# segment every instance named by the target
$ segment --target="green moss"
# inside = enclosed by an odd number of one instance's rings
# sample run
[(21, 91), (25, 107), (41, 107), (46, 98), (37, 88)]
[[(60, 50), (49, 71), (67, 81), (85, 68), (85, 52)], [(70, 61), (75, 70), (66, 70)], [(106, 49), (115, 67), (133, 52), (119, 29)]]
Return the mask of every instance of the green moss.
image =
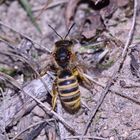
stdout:
[(11, 76), (15, 76), (17, 72), (15, 69), (7, 68), (0, 67), (0, 72), (2, 72), (6, 74)]

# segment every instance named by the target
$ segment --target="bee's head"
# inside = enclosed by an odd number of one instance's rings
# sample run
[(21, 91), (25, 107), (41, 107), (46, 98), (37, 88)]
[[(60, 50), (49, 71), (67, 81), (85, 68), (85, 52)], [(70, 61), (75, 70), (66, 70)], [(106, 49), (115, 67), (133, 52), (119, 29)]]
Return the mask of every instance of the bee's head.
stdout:
[(58, 48), (63, 47), (61, 48), (65, 47), (63, 48), (67, 47), (65, 48), (69, 47), (69, 48), (73, 46), (73, 42), (69, 40), (60, 40), (55, 43), (55, 47)]
[(71, 50), (72, 45), (73, 47), (73, 42), (69, 40), (59, 40), (61, 41), (57, 41), (55, 44), (55, 49), (56, 47), (54, 54), (53, 54), (56, 61), (58, 65), (64, 68), (66, 68), (68, 65), (71, 59), (71, 53), (72, 55)]

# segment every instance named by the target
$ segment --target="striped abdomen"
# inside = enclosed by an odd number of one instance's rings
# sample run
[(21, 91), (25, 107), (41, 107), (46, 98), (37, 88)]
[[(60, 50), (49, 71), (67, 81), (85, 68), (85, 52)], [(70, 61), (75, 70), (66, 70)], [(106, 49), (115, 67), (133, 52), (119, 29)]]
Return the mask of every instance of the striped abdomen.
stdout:
[(63, 70), (59, 73), (58, 77), (57, 84), (59, 94), (61, 101), (61, 102), (66, 110), (71, 113), (74, 113), (78, 111), (80, 107), (80, 94), (79, 87), (77, 79), (73, 74), (72, 76), (72, 72), (69, 70)]

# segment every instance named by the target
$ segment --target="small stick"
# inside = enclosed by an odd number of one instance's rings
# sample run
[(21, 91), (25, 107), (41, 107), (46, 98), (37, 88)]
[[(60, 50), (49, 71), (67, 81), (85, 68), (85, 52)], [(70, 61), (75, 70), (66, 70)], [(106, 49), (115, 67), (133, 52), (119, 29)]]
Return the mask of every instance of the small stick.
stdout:
[(87, 102), (85, 102), (81, 100), (81, 105), (88, 110), (91, 111), (91, 110), (86, 103)]
[(133, 36), (132, 36), (134, 32), (136, 22), (137, 10), (137, 2), (138, 4), (137, 0), (134, 0), (134, 11), (133, 18), (132, 25), (130, 29), (126, 43), (124, 49), (122, 53), (122, 57), (125, 58), (127, 53), (127, 50), (132, 40)]
[(13, 31), (17, 33), (21, 36), (27, 39), (37, 45), (43, 48), (49, 53), (51, 53), (51, 50), (50, 50), (44, 46), (43, 46), (38, 43), (34, 41), (32, 41), (34, 40), (24, 34), (18, 31), (12, 27), (11, 27), (8, 25), (7, 25), (1, 21), (0, 20), (0, 25), (4, 26), (4, 27), (8, 28)]
[[(46, 8), (45, 10), (47, 10), (57, 6), (63, 4), (67, 3), (69, 1), (63, 0), (59, 0), (61, 1), (54, 1), (54, 2), (49, 4)], [(45, 7), (43, 6), (37, 6), (39, 7), (34, 7), (32, 8), (32, 12), (37, 12), (43, 9)]]
[[(124, 92), (119, 93), (119, 89), (117, 90), (115, 90), (111, 88), (110, 90), (109, 88), (109, 91), (117, 95), (127, 99), (139, 105), (140, 105), (140, 101), (139, 101), (136, 99), (128, 96), (123, 93)], [(91, 81), (99, 86), (103, 88), (105, 88), (105, 85), (102, 83), (98, 82), (88, 75), (84, 74), (85, 78), (86, 77)]]
[(106, 96), (108, 92), (110, 87), (111, 87), (113, 79), (115, 75), (115, 72), (112, 77), (108, 82), (102, 94), (101, 95), (101, 96), (95, 108), (91, 111), (92, 113), (87, 123), (86, 124), (85, 128), (82, 134), (84, 134), (82, 136), (86, 134), (88, 129), (90, 125), (92, 120), (96, 114), (103, 101)]
[[(5, 117), (6, 119), (5, 111), (3, 113), (4, 125), (4, 134), (7, 140), (9, 140), (9, 138), (5, 128), (6, 128), (6, 124), (5, 121), (6, 123)], [(5, 110), (5, 103), (6, 105), (5, 99), (4, 92), (2, 88), (0, 86), (0, 91), (2, 95), (3, 99), (4, 109)]]
[(131, 28), (129, 32), (128, 38), (126, 42), (124, 50), (123, 50), (121, 58), (119, 59), (119, 63), (114, 72), (110, 80), (108, 80), (108, 81), (103, 92), (101, 97), (98, 102), (95, 108), (96, 109), (93, 109), (92, 113), (89, 119), (83, 132), (83, 135), (82, 136), (86, 134), (89, 127), (92, 121), (92, 120), (96, 114), (103, 101), (107, 94), (110, 89), (111, 86), (117, 74), (120, 70), (121, 69), (126, 56), (127, 52), (128, 49), (127, 49), (130, 43), (131, 43), (132, 37), (134, 30), (136, 20), (137, 4), (137, 0), (135, 0), (134, 3), (134, 7), (133, 22)]
[(1, 72), (0, 71), (0, 76), (11, 83), (13, 85), (17, 88), (20, 89), (23, 93), (27, 95), (33, 99), (38, 103), (45, 109), (46, 109), (47, 113), (50, 115), (52, 115), (66, 126), (67, 129), (74, 134), (78, 134), (79, 133), (75, 131), (64, 119), (55, 112), (54, 112), (50, 106), (48, 105), (50, 104), (44, 104), (38, 99), (32, 95), (24, 91), (24, 90), (20, 84), (13, 78), (12, 77)]
[(50, 122), (55, 120), (53, 119), (45, 119), (47, 120), (43, 120), (38, 122), (31, 125), (25, 129), (23, 130), (19, 133), (13, 138), (12, 139), (12, 140), (16, 140), (16, 138), (17, 138), (23, 133), (29, 129), (36, 126), (37, 125), (38, 125), (45, 122), (49, 123)]
[(73, 139), (82, 139), (80, 138), (85, 139), (91, 139), (104, 140), (108, 140), (105, 138), (94, 136), (68, 136), (70, 137), (66, 137), (62, 140)]
[(84, 73), (83, 74), (83, 75), (93, 82), (95, 84), (104, 88), (106, 86), (104, 84), (95, 80), (90, 76)]
[[(62, 140), (62, 137), (63, 139), (66, 135), (66, 131), (63, 124), (59, 122), (58, 123), (60, 135), (60, 139)], [(63, 116), (62, 107), (61, 102), (60, 104), (60, 100), (57, 100), (57, 113), (61, 116)]]
[(40, 80), (43, 84), (47, 92), (49, 92), (48, 88), (46, 84), (42, 78), (41, 79), (40, 75), (37, 70), (35, 70), (31, 63), (23, 57), (9, 52), (4, 52), (4, 54), (11, 56), (15, 56), (17, 58), (22, 62), (23, 62), (27, 63), (30, 67), (36, 74)]

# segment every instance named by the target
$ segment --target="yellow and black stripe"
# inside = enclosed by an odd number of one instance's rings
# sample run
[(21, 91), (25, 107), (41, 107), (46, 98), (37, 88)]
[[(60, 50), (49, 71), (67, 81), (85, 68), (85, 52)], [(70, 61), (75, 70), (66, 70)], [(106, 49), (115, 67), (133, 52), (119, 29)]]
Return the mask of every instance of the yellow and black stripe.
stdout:
[(77, 78), (73, 75), (71, 71), (67, 69), (60, 71), (58, 76), (57, 83), (58, 90), (62, 105), (63, 105), (66, 110), (70, 113), (74, 113), (78, 111), (80, 107), (80, 92), (78, 83)]

